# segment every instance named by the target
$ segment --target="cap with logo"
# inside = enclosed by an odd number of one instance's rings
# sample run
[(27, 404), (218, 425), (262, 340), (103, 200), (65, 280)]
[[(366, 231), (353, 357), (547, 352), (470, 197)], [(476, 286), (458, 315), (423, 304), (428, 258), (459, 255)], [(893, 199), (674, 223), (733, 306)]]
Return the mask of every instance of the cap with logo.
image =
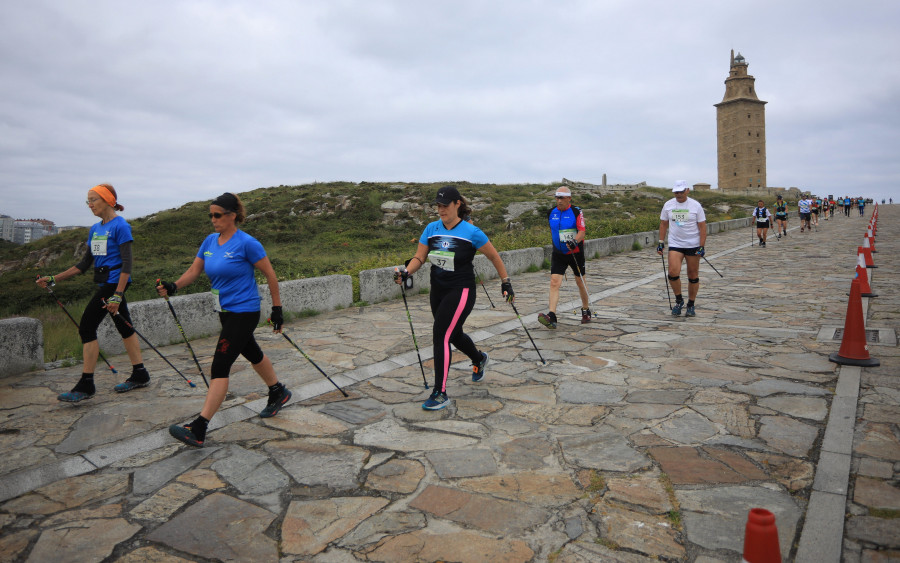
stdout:
[(462, 197), (456, 187), (452, 186), (444, 186), (438, 190), (435, 199), (433, 203), (435, 204), (448, 205), (455, 201), (461, 200)]
[(688, 187), (687, 182), (683, 180), (679, 180), (677, 181), (676, 181), (672, 190), (674, 192), (680, 192), (685, 191)]

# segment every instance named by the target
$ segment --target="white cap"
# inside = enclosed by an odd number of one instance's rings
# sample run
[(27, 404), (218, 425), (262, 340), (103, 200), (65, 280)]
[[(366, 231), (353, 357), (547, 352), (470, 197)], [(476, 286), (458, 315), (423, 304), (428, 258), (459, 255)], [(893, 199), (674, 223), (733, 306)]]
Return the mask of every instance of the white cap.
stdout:
[(674, 192), (680, 192), (686, 190), (688, 187), (687, 182), (683, 180), (679, 180), (677, 181), (676, 181), (672, 190)]

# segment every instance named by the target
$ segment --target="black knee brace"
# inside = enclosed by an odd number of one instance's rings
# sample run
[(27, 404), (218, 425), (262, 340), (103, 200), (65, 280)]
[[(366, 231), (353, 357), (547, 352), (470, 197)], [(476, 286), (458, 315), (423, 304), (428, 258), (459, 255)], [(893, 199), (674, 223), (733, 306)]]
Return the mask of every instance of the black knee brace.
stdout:
[(671, 281), (676, 281), (680, 279), (680, 276), (681, 275), (677, 276), (668, 275), (668, 279)]
[(688, 278), (689, 282), (689, 283), (694, 284), (699, 283), (700, 280), (699, 277), (697, 278)]

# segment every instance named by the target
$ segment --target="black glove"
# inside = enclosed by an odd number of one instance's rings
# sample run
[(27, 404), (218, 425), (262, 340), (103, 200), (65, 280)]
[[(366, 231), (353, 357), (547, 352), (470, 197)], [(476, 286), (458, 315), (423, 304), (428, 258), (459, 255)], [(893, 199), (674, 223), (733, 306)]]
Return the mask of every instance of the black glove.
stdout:
[(283, 314), (282, 310), (282, 306), (273, 306), (272, 309), (269, 320), (273, 326), (273, 330), (277, 331), (281, 329), (284, 322)]
[(566, 245), (569, 250), (575, 250), (578, 246), (578, 244), (573, 240), (566, 240)]
[(409, 277), (409, 273), (404, 266), (404, 268), (395, 268), (393, 276), (394, 281), (400, 283), (405, 283)]
[(701, 247), (698, 247), (696, 254), (701, 257), (704, 257), (705, 255), (705, 247), (703, 246), (699, 246)]
[(159, 286), (162, 286), (166, 291), (169, 296), (174, 295), (177, 291), (177, 286), (172, 282), (168, 282), (157, 280)]
[(514, 299), (514, 292), (510, 281), (506, 281), (501, 283), (501, 291), (504, 297), (506, 298), (507, 302), (512, 302)]
[(659, 241), (656, 249), (658, 253), (663, 251), (665, 247), (665, 243), (663, 241)]

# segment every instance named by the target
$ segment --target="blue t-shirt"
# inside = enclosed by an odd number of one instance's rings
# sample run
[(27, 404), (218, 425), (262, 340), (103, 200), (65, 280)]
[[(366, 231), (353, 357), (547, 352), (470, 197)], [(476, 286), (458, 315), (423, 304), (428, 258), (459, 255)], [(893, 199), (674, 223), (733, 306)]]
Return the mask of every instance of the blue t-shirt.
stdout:
[(446, 229), (440, 219), (427, 225), (418, 242), (427, 246), (429, 251), (427, 259), (432, 263), (430, 279), (433, 285), (443, 289), (462, 287), (475, 287), (475, 279), (473, 261), (477, 250), (489, 242), (488, 237), (477, 227), (465, 221), (461, 221), (450, 230)]
[(101, 222), (94, 225), (89, 229), (88, 243), (90, 251), (93, 257), (94, 268), (106, 266), (115, 268), (110, 270), (107, 283), (117, 284), (121, 271), (122, 261), (119, 246), (125, 243), (134, 241), (130, 226), (120, 215), (105, 224)]
[(205, 239), (198, 250), (197, 257), (204, 260), (204, 270), (210, 279), (214, 295), (218, 295), (218, 303), (223, 311), (240, 313), (260, 311), (260, 297), (254, 274), (254, 264), (266, 256), (263, 246), (253, 237), (238, 229), (224, 245), (218, 245), (219, 233), (213, 233)]
[(548, 215), (549, 224), (551, 229), (554, 252), (566, 254), (580, 252), (581, 245), (575, 249), (570, 251), (566, 244), (567, 240), (574, 240), (578, 231), (585, 230), (584, 218), (580, 208), (573, 206), (569, 206), (566, 210), (560, 211), (558, 207), (552, 208)]

